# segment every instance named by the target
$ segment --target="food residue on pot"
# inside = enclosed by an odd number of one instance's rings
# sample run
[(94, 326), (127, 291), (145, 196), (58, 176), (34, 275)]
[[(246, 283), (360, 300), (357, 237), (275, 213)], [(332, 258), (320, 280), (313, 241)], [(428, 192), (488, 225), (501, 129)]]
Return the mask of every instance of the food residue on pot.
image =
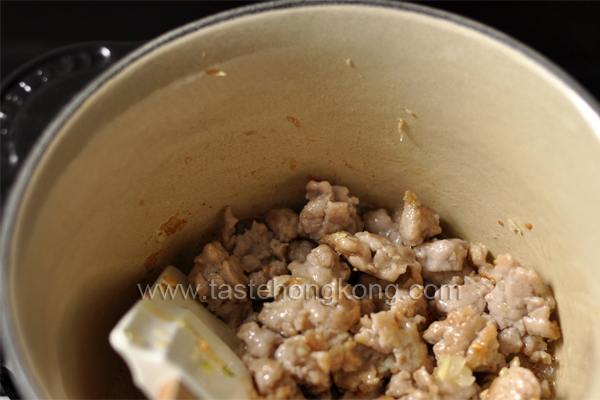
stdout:
[(400, 135), (400, 142), (403, 142), (404, 138), (404, 132), (403, 130), (405, 123), (404, 119), (400, 118), (398, 118), (398, 124), (397, 128)]
[(286, 118), (288, 122), (292, 123), (297, 127), (295, 128), (300, 128), (301, 126), (300, 121), (296, 118), (291, 116), (287, 116)]
[(508, 226), (509, 230), (510, 230), (516, 234), (518, 234), (523, 235), (523, 231), (515, 220), (509, 218), (508, 221)]
[(404, 111), (412, 117), (417, 118), (417, 116), (415, 112), (409, 109), (406, 109), (405, 107)]
[(254, 130), (249, 130), (251, 131), (246, 131), (245, 130), (244, 135), (249, 136), (254, 135), (258, 133), (258, 131)]
[(153, 271), (156, 266), (157, 261), (157, 257), (163, 252), (163, 249), (159, 249), (159, 250), (151, 254), (146, 258), (144, 262), (144, 267), (149, 271)]
[(163, 223), (159, 229), (156, 233), (155, 237), (158, 242), (164, 242), (167, 238), (183, 228), (183, 226), (187, 223), (187, 219), (183, 218), (181, 219), (177, 218), (177, 214), (171, 217), (167, 222)]

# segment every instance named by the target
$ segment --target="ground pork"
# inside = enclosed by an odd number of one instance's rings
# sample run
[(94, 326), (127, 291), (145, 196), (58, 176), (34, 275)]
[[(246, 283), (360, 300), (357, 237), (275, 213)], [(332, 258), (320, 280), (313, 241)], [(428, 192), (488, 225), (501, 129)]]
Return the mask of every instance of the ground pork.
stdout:
[(253, 221), (251, 228), (247, 230), (242, 234), (235, 236), (235, 246), (232, 254), (239, 258), (248, 271), (260, 270), (265, 262), (275, 255), (279, 260), (285, 260), (287, 253), (287, 244), (283, 244), (278, 240), (273, 238), (273, 232), (270, 231), (265, 224)]
[(487, 393), (482, 393), (482, 400), (528, 400), (541, 398), (541, 385), (531, 370), (521, 367), (519, 360), (516, 356), (510, 364), (510, 367), (502, 370), (499, 377), (494, 380), (489, 388)]
[(384, 208), (368, 212), (363, 215), (363, 220), (366, 231), (386, 238), (393, 243), (398, 244), (402, 243), (401, 242), (399, 222), (393, 220)]
[[(438, 367), (431, 375), (423, 366), (412, 374), (412, 375), (402, 371), (392, 376), (385, 392), (386, 396), (389, 396), (403, 400), (466, 400), (474, 398), (479, 392), (480, 388), (474, 381), (468, 370), (466, 375), (459, 369), (461, 366), (460, 361), (458, 366), (449, 366), (442, 372)], [(462, 361), (462, 368), (464, 368), (464, 358)], [(455, 360), (461, 360), (460, 357), (455, 357)]]
[[(436, 240), (416, 246), (414, 249), (416, 260), (421, 264), (423, 277), (426, 281), (438, 284), (441, 281), (446, 281), (448, 276), (454, 276), (458, 271), (462, 271), (469, 247), (467, 243), (459, 239), (445, 239), (441, 240)], [(439, 273), (442, 279), (437, 276)]]
[[(238, 258), (230, 255), (219, 242), (214, 242), (205, 246), (201, 254), (194, 259), (195, 265), (188, 277), (189, 281), (197, 288), (200, 301), (207, 303), (209, 309), (235, 329), (239, 326), (252, 309), (252, 305), (247, 292), (248, 277), (244, 273), (244, 268)], [(228, 294), (218, 295), (224, 291), (228, 291)]]
[(289, 244), (287, 257), (287, 261), (291, 262), (292, 261), (299, 261), (304, 262), (311, 251), (316, 247), (315, 243), (309, 240), (295, 240)]
[(221, 242), (227, 251), (231, 251), (235, 245), (235, 240), (236, 226), (238, 219), (234, 217), (230, 206), (226, 206), (223, 211), (221, 215), (221, 230), (220, 232)]
[(328, 391), (331, 386), (331, 357), (327, 349), (327, 344), (323, 335), (319, 332), (312, 330), (300, 335), (285, 339), (282, 345), (278, 347), (275, 353), (275, 359), (300, 383), (307, 386), (312, 394), (317, 394)]
[[(552, 395), (548, 381), (538, 382), (531, 371), (520, 366), (516, 356), (510, 368), (504, 367), (506, 357), (515, 355), (528, 365), (553, 363), (547, 341), (560, 338), (559, 325), (550, 318), (555, 306), (553, 295), (537, 273), (521, 266), (511, 256), (499, 256), (496, 267), (488, 262), (488, 251), (485, 246), (456, 239), (428, 239), (441, 233), (438, 216), (420, 204), (413, 192), (406, 192), (403, 209), (392, 216), (383, 208), (359, 215), (357, 198), (349, 196), (348, 188), (312, 181), (307, 184), (307, 203), (299, 215), (289, 208), (273, 209), (265, 216), (264, 223), (251, 219), (237, 220), (228, 206), (223, 211), (217, 241), (207, 244), (196, 260), (188, 279), (197, 288), (200, 301), (235, 329), (240, 340), (238, 353), (253, 377), (258, 397), (269, 399), (303, 399), (305, 395), (317, 399), (484, 400), (537, 398)], [(431, 283), (436, 288), (431, 300)]]
[(360, 301), (352, 297), (348, 290), (340, 286), (338, 282), (334, 281), (329, 285), (330, 291), (325, 291), (324, 296), (317, 296), (317, 286), (309, 284), (293, 284), (283, 290), (273, 302), (264, 304), (258, 318), (262, 324), (286, 337), (291, 337), (303, 331), (320, 327), (340, 331), (347, 331), (360, 320), (361, 312)]
[(283, 242), (289, 242), (298, 237), (298, 232), (299, 216), (293, 210), (285, 208), (286, 209), (273, 209), (267, 213), (265, 221), (268, 227), (274, 234), (277, 239)]
[(426, 238), (440, 234), (442, 230), (439, 225), (439, 216), (433, 213), (426, 207), (419, 204), (416, 195), (410, 191), (406, 191), (404, 198), (404, 208), (402, 212), (399, 224), (399, 229), (403, 244), (409, 246), (415, 246), (423, 243)]
[(459, 355), (466, 358), (466, 364), (471, 370), (479, 372), (495, 372), (498, 368), (503, 366), (504, 358), (498, 351), (499, 345), (497, 338), (497, 325), (488, 315), (481, 315), (470, 305), (450, 312), (445, 320), (433, 322), (423, 334), (424, 339), (433, 345), (433, 350), (438, 362), (444, 356)]
[(479, 244), (471, 243), (470, 242), (468, 254), (468, 259), (473, 267), (476, 268), (480, 276), (493, 281), (494, 279), (494, 267), (492, 264), (487, 262), (488, 254), (489, 253), (487, 247)]
[(357, 214), (357, 207), (360, 201), (355, 197), (349, 196), (349, 191), (346, 187), (340, 186), (331, 186), (329, 182), (323, 181), (322, 182), (310, 181), (306, 187), (306, 197), (309, 202), (303, 209), (299, 216), (299, 220), (298, 231), (300, 236), (318, 240), (324, 235), (340, 231), (346, 231), (353, 233), (362, 230), (363, 224), (361, 219)]
[(433, 305), (436, 311), (442, 315), (444, 315), (452, 311), (468, 306), (472, 306), (478, 314), (482, 314), (485, 310), (487, 306), (487, 302), (485, 300), (485, 296), (493, 290), (494, 286), (492, 281), (479, 276), (471, 277), (464, 277), (464, 284), (458, 285), (449, 284), (442, 286), (436, 291)]
[(308, 255), (305, 262), (297, 261), (291, 262), (288, 267), (293, 276), (303, 276), (311, 279), (321, 287), (335, 280), (347, 281), (350, 275), (350, 269), (347, 264), (341, 262), (338, 255), (331, 247), (324, 245), (320, 245), (312, 250)]
[(383, 354), (393, 354), (395, 361), (392, 372), (403, 370), (412, 372), (424, 365), (431, 365), (426, 344), (422, 339), (417, 327), (418, 323), (424, 318), (418, 315), (413, 318), (408, 318), (397, 311), (396, 306), (388, 311), (383, 311), (362, 317), (360, 321), (360, 328), (354, 339), (359, 343)]
[(555, 301), (548, 287), (543, 281), (537, 272), (531, 269), (526, 269), (516, 262), (511, 255), (503, 255), (498, 258), (498, 263), (494, 270), (495, 287), (485, 298), (488, 303), (489, 313), (496, 321), (501, 329), (515, 327), (522, 335), (526, 333), (552, 340), (560, 338), (560, 332), (557, 322), (549, 320), (551, 312), (555, 307)]
[(237, 337), (245, 343), (247, 351), (254, 357), (259, 358), (267, 358), (272, 357), (277, 347), (283, 342), (283, 338), (278, 334), (264, 327), (261, 328), (256, 322), (245, 322), (238, 331)]
[(367, 232), (360, 232), (353, 235), (347, 232), (338, 232), (323, 237), (320, 242), (328, 245), (338, 252), (345, 256), (348, 261), (351, 265), (359, 270), (373, 275), (377, 277), (391, 282), (395, 281), (410, 268), (417, 279), (420, 271), (420, 266), (415, 259), (414, 252), (410, 249), (401, 245), (397, 245), (391, 242), (384, 237)]
[(286, 263), (275, 259), (272, 259), (269, 264), (256, 271), (252, 272), (248, 275), (249, 281), (248, 287), (251, 299), (257, 299), (262, 295), (261, 291), (268, 290), (268, 284), (272, 278), (283, 275), (289, 274), (290, 272)]
[(302, 394), (295, 380), (283, 367), (280, 363), (274, 360), (265, 358), (259, 358), (257, 359), (250, 359), (247, 363), (248, 368), (253, 377), (259, 393), (269, 399), (302, 399), (306, 398)]
[(376, 351), (371, 348), (361, 344), (357, 344), (356, 351), (359, 358), (359, 362), (357, 366), (352, 368), (344, 368), (334, 372), (333, 375), (335, 384), (339, 389), (351, 392), (357, 392), (368, 393), (378, 391), (383, 386), (383, 381), (391, 375), (393, 370), (397, 371), (395, 358), (393, 354), (383, 354)]
[(358, 295), (362, 297), (361, 302), (362, 315), (370, 314), (374, 312), (394, 310), (405, 317), (410, 318), (418, 316), (422, 316), (422, 321), (418, 323), (418, 330), (422, 331), (430, 324), (432, 315), (423, 294), (423, 287), (414, 281), (408, 285), (404, 285), (399, 281), (393, 283), (380, 279), (368, 274), (361, 274), (358, 280), (358, 284), (355, 288), (359, 287), (365, 291), (357, 291)]

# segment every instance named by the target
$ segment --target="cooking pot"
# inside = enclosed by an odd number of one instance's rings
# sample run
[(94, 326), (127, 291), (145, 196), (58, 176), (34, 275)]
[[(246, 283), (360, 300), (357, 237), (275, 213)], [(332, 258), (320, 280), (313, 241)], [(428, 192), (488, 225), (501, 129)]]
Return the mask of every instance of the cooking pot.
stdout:
[[(377, 1), (363, 2), (288, 1), (255, 5), (211, 17), (177, 29), (131, 52), (78, 94), (49, 125), (21, 169), (4, 210), (2, 236), (3, 347), (18, 388), (24, 397), (61, 398), (122, 398), (138, 396), (124, 365), (108, 345), (108, 331), (139, 296), (137, 283), (150, 282), (170, 263), (187, 270), (217, 227), (218, 212), (229, 204), (237, 216), (257, 216), (276, 205), (301, 206), (306, 180), (316, 177), (345, 185), (366, 204), (400, 208), (404, 191), (411, 188), (423, 203), (440, 214), (446, 234), (488, 245), (494, 255), (510, 252), (525, 265), (535, 268), (553, 288), (564, 338), (556, 345), (556, 391), (558, 398), (600, 398), (600, 332), (600, 229), (600, 119), (596, 102), (570, 78), (538, 54), (498, 32), (463, 18), (417, 5)], [(174, 216), (180, 229), (164, 240), (155, 233)]]

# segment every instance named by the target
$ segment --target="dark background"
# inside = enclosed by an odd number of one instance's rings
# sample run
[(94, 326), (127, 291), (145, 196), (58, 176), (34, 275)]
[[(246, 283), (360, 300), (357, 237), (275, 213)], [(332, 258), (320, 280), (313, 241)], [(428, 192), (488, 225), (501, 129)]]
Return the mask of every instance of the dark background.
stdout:
[[(140, 1), (125, 2), (111, 1), (87, 1), (51, 2), (1, 1), (1, 74), (3, 78), (24, 62), (55, 48), (74, 43), (103, 40), (118, 41), (146, 41), (183, 24), (217, 12), (253, 3), (249, 1), (188, 1), (184, 2)], [(525, 43), (549, 58), (568, 72), (596, 97), (600, 98), (600, 2), (482, 2), (478, 1), (462, 2), (422, 2), (422, 3), (468, 17), (498, 29)]]

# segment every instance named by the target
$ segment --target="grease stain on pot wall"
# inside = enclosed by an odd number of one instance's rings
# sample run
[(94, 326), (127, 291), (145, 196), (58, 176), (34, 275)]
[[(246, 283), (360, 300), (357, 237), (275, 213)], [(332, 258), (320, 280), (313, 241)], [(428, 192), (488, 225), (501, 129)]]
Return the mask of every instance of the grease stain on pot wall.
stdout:
[(144, 267), (149, 271), (153, 271), (156, 266), (157, 261), (157, 257), (162, 253), (164, 249), (163, 250), (162, 248), (157, 251), (151, 254), (146, 258), (144, 262)]
[(183, 228), (186, 223), (187, 223), (187, 219), (184, 218), (180, 219), (176, 217), (179, 215), (178, 213), (173, 216), (167, 221), (161, 225), (160, 229), (156, 233), (156, 240), (160, 243), (164, 242), (167, 238)]
[(287, 121), (295, 125), (296, 128), (301, 128), (301, 124), (299, 120), (296, 118), (291, 116), (287, 116)]

